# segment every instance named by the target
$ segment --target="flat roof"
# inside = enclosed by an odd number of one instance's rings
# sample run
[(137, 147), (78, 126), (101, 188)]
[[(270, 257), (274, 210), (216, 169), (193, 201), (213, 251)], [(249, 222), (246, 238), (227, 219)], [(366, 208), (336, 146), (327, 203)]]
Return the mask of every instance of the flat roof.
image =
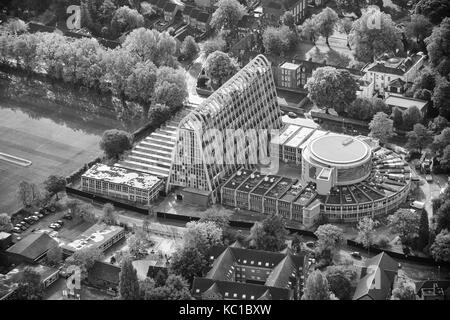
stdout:
[(298, 64), (296, 64), (288, 62), (284, 62), (280, 67), (280, 68), (292, 70), (295, 70), (301, 66)]
[(61, 247), (72, 252), (91, 247), (100, 247), (104, 243), (108, 241), (116, 235), (124, 230), (122, 227), (116, 226), (107, 225), (103, 223), (97, 223), (92, 226), (84, 232), (75, 240), (69, 243), (63, 244), (62, 243)]
[(294, 135), (292, 137), (285, 145), (286, 146), (296, 148), (300, 146), (305, 140), (308, 136), (310, 136), (314, 129), (304, 127), (298, 132)]
[(315, 156), (320, 159), (328, 162), (345, 164), (359, 161), (365, 158), (369, 151), (369, 147), (363, 142), (351, 136), (332, 134), (320, 137), (311, 142), (310, 149)]
[(328, 131), (320, 130), (315, 130), (309, 138), (310, 139), (305, 140), (300, 146), (297, 146), (301, 149), (304, 149), (306, 146), (308, 144), (315, 139), (322, 136), (329, 134), (329, 132)]
[(98, 180), (107, 181), (112, 183), (125, 185), (136, 188), (141, 189), (150, 189), (156, 185), (161, 179), (155, 176), (148, 174), (125, 169), (120, 167), (112, 167), (104, 164), (98, 163), (93, 166), (82, 175), (83, 177), (90, 178)]
[(420, 110), (422, 110), (424, 106), (428, 103), (427, 101), (411, 98), (399, 96), (391, 95), (385, 99), (385, 103), (392, 106), (396, 106), (404, 109), (408, 109), (414, 106), (415, 106)]
[(318, 128), (319, 126), (317, 123), (310, 119), (300, 118), (292, 118), (287, 115), (283, 115), (285, 116), (282, 116), (282, 122), (286, 124), (292, 124), (303, 127), (314, 128)]
[(278, 144), (282, 145), (283, 144), (294, 134), (298, 131), (302, 129), (302, 128), (296, 125), (288, 125), (281, 133), (281, 134), (273, 138), (272, 143)]

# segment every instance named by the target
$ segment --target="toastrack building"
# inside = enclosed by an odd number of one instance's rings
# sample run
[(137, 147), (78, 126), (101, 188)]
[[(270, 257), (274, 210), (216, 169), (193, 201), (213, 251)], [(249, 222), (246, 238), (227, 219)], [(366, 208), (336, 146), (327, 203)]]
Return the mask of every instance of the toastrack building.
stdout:
[[(307, 226), (312, 225), (321, 215), (325, 215), (331, 222), (354, 222), (365, 216), (375, 217), (387, 214), (397, 209), (400, 204), (404, 202), (409, 192), (411, 181), (411, 173), (408, 164), (398, 155), (392, 151), (379, 146), (377, 141), (363, 136), (355, 137), (306, 128), (293, 129), (290, 124), (281, 133), (281, 137), (288, 131), (293, 135), (299, 136), (303, 129), (309, 133), (306, 135), (302, 134), (302, 141), (295, 141), (300, 147), (295, 152), (301, 156), (301, 179), (297, 180), (275, 175), (263, 175), (255, 170), (240, 169), (226, 180), (221, 189), (221, 198), (222, 204), (267, 214), (279, 214), (288, 219), (297, 221)], [(271, 143), (289, 143), (289, 139), (277, 137)], [(279, 145), (280, 150), (284, 150), (285, 145)], [(280, 152), (279, 156), (284, 158), (284, 152)]]
[(234, 172), (241, 166), (253, 167), (257, 165), (263, 150), (267, 156), (269, 151), (270, 135), (272, 131), (281, 128), (282, 124), (275, 86), (269, 61), (262, 55), (258, 55), (242, 69), (217, 90), (199, 106), (187, 114), (179, 123), (175, 143), (175, 150), (169, 176), (168, 188), (183, 187), (183, 200), (205, 204), (217, 202), (221, 180), (226, 174)]

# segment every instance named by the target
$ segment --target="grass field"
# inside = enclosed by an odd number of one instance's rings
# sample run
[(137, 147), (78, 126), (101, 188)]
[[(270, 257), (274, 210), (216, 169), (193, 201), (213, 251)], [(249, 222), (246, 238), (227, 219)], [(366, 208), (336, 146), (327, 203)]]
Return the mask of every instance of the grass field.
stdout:
[[(20, 207), (16, 199), (17, 187), (21, 180), (26, 180), (40, 185), (50, 174), (67, 175), (79, 168), (83, 164), (90, 161), (102, 153), (99, 148), (100, 133), (95, 130), (85, 130), (84, 126), (91, 126), (102, 131), (113, 127), (113, 123), (106, 121), (107, 128), (96, 123), (86, 122), (78, 129), (73, 126), (69, 127), (63, 123), (57, 123), (46, 117), (33, 117), (21, 110), (22, 106), (17, 106), (13, 103), (0, 100), (0, 152), (31, 161), (31, 166), (25, 167), (6, 161), (0, 160), (0, 212), (12, 213)], [(70, 108), (65, 116), (70, 116)]]

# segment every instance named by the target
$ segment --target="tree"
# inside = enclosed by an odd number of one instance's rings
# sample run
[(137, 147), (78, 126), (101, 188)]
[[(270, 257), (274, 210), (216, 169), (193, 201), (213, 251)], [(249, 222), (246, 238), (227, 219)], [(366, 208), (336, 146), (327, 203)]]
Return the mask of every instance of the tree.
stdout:
[(139, 300), (139, 285), (136, 271), (133, 266), (131, 259), (125, 259), (122, 263), (120, 272), (119, 277), (119, 300)]
[(116, 225), (118, 222), (118, 216), (113, 205), (110, 203), (105, 203), (103, 206), (102, 210), (103, 214), (100, 220), (102, 222), (109, 225)]
[(32, 183), (28, 183), (27, 181), (21, 181), (19, 184), (17, 197), (21, 204), (25, 206), (29, 206), (34, 202), (38, 200), (39, 200), (40, 196), (38, 189), (36, 185)]
[(336, 4), (337, 6), (341, 11), (350, 13), (353, 12), (358, 16), (362, 15), (361, 14), (361, 8), (366, 4), (366, 0), (336, 0)]
[(181, 248), (174, 253), (171, 258), (171, 262), (170, 269), (172, 273), (179, 275), (188, 280), (191, 284), (195, 276), (200, 277), (207, 271), (209, 266), (209, 262), (205, 256), (197, 248), (193, 247), (188, 247), (184, 248)]
[(314, 19), (314, 15), (310, 18), (306, 19), (303, 23), (301, 27), (301, 36), (308, 39), (312, 41), (314, 45), (316, 45), (316, 41), (317, 39), (320, 35), (318, 28)]
[(329, 250), (332, 254), (337, 251), (344, 241), (344, 237), (342, 229), (338, 227), (331, 224), (325, 224), (318, 227), (314, 233), (318, 238), (316, 247), (320, 255), (321, 251)]
[(430, 237), (430, 230), (429, 225), (428, 214), (426, 210), (422, 210), (421, 214), (419, 231), (418, 236), (418, 241), (417, 245), (419, 250), (423, 250), (428, 244)]
[[(353, 23), (353, 28), (350, 37), (350, 41), (355, 51), (355, 59), (364, 62), (372, 62), (374, 58), (386, 52), (393, 52), (402, 47), (399, 33), (396, 28), (394, 23), (389, 15), (372, 8), (370, 8), (362, 14), (362, 16)], [(376, 24), (374, 27), (374, 21)]]
[(339, 300), (351, 300), (352, 286), (351, 282), (346, 275), (341, 269), (337, 269), (335, 268), (328, 270), (328, 267), (326, 273), (326, 278), (328, 282), (330, 290)]
[(111, 31), (114, 37), (117, 37), (126, 32), (143, 26), (144, 24), (144, 18), (136, 9), (131, 9), (127, 6), (122, 6), (116, 10), (112, 18), (111, 23)]
[(170, 67), (160, 67), (157, 72), (157, 81), (155, 85), (155, 95), (154, 99), (157, 104), (165, 105), (171, 110), (181, 106), (188, 95), (187, 85), (185, 79), (185, 72), (181, 69), (174, 69)]
[(426, 16), (415, 14), (411, 16), (411, 20), (406, 25), (406, 34), (411, 38), (415, 38), (417, 43), (421, 42), (426, 38), (431, 35), (433, 27), (433, 26)]
[(403, 113), (401, 109), (396, 107), (395, 107), (392, 112), (393, 125), (395, 128), (399, 128), (403, 126)]
[(417, 99), (428, 101), (431, 101), (432, 97), (432, 93), (430, 90), (426, 89), (417, 89), (419, 90), (415, 91), (413, 96), (416, 100)]
[(216, 4), (217, 8), (213, 14), (210, 24), (214, 29), (219, 30), (223, 28), (226, 29), (234, 29), (237, 24), (243, 17), (247, 13), (245, 7), (236, 0), (219, 0)]
[(369, 217), (363, 217), (363, 218), (359, 220), (357, 225), (358, 235), (358, 241), (362, 243), (365, 248), (370, 249), (373, 243), (373, 235), (375, 228), (379, 223), (378, 221), (374, 221)]
[(302, 300), (333, 300), (332, 295), (330, 291), (328, 282), (326, 277), (323, 273), (318, 270), (316, 270), (310, 273), (306, 281), (302, 298)]
[(51, 175), (46, 179), (48, 180), (44, 181), (45, 188), (50, 194), (54, 194), (56, 195), (56, 199), (58, 199), (58, 193), (64, 191), (66, 186), (66, 178), (62, 176), (52, 175)]
[(391, 300), (416, 300), (415, 287), (414, 283), (411, 282), (404, 279), (403, 279), (398, 282), (398, 283), (396, 287), (392, 290), (392, 293)]
[(328, 7), (325, 7), (319, 14), (315, 15), (314, 21), (316, 22), (318, 30), (318, 33), (326, 39), (326, 43), (329, 47), (329, 38), (334, 32), (334, 28), (336, 27), (337, 23), (339, 20), (337, 13), (332, 9)]
[(263, 220), (262, 222), (254, 224), (250, 231), (250, 237), (254, 242), (257, 250), (272, 251), (276, 252), (281, 250), (285, 248), (286, 237), (288, 233), (284, 226), (283, 220), (280, 216), (276, 215), (271, 215)]
[(449, 262), (450, 260), (450, 234), (448, 230), (444, 229), (437, 235), (433, 244), (431, 247), (431, 253), (434, 259), (439, 262), (440, 261)]
[(431, 93), (434, 89), (436, 85), (436, 71), (432, 70), (430, 67), (426, 67), (420, 71), (418, 75), (414, 80), (413, 89), (413, 91), (416, 91), (420, 89), (426, 89), (431, 91)]
[(155, 65), (150, 60), (145, 62), (140, 62), (135, 65), (131, 73), (126, 80), (125, 93), (131, 100), (134, 100), (147, 105), (151, 104), (154, 93), (155, 84), (157, 80), (157, 69)]
[(379, 112), (374, 115), (372, 120), (369, 124), (370, 131), (369, 136), (377, 139), (381, 142), (385, 142), (395, 135), (393, 128), (393, 120), (389, 119), (388, 115), (383, 112)]
[(183, 41), (180, 48), (181, 54), (185, 56), (187, 59), (192, 60), (199, 52), (199, 47), (195, 40), (192, 36), (187, 36)]
[(408, 143), (407, 142), (408, 148), (409, 148), (417, 150), (421, 153), (423, 148), (424, 148), (430, 145), (433, 141), (433, 136), (431, 131), (421, 124), (415, 124), (412, 131), (411, 131), (407, 133)]
[(343, 18), (339, 20), (338, 25), (339, 30), (347, 35), (347, 46), (351, 49), (349, 38), (350, 33), (353, 27), (353, 21), (347, 18)]
[(393, 214), (388, 217), (389, 226), (393, 232), (399, 234), (400, 239), (404, 245), (411, 245), (418, 236), (420, 225), (420, 215), (416, 212), (412, 211), (408, 209), (399, 209)]
[(296, 29), (295, 28), (295, 20), (294, 16), (291, 12), (287, 11), (283, 14), (283, 15), (281, 19), (283, 24), (288, 27), (292, 30)]
[(440, 155), (444, 152), (443, 151), (446, 146), (450, 145), (450, 127), (449, 129), (448, 127), (443, 129), (439, 135), (435, 135), (434, 138), (433, 144), (431, 146), (433, 150), (434, 150), (436, 154)]
[(222, 240), (222, 230), (215, 223), (211, 222), (199, 222), (191, 221), (186, 224), (187, 229), (183, 237), (183, 244), (184, 248), (197, 248), (201, 254), (205, 254), (211, 246), (220, 245)]
[(13, 299), (18, 300), (42, 300), (43, 294), (43, 287), (41, 283), (41, 278), (39, 274), (30, 267), (26, 266), (19, 280), (18, 285), (16, 289), (13, 294)]
[(436, 213), (436, 231), (437, 233), (445, 229), (450, 230), (450, 200), (445, 199), (444, 201), (439, 208)]
[(264, 31), (262, 38), (262, 41), (266, 52), (279, 55), (279, 54), (283, 53), (285, 54), (294, 48), (297, 42), (297, 35), (285, 25), (279, 27), (267, 27)]
[(100, 249), (93, 247), (88, 247), (75, 251), (74, 254), (66, 259), (66, 265), (75, 265), (81, 268), (81, 274), (83, 278), (87, 277), (87, 273), (94, 265), (95, 261), (104, 259), (103, 253)]
[[(426, 44), (430, 63), (434, 69), (442, 71), (439, 67), (440, 64), (445, 63), (449, 60), (450, 44), (450, 18), (445, 18), (438, 27), (434, 28), (430, 36), (424, 40)], [(447, 73), (441, 73), (442, 76), (447, 76)], [(425, 15), (431, 18), (430, 19), (433, 23), (433, 19), (428, 15)]]
[(46, 255), (47, 261), (54, 265), (58, 265), (63, 259), (63, 252), (61, 247), (59, 246), (55, 246), (47, 251)]
[(356, 98), (356, 90), (358, 89), (358, 85), (348, 70), (334, 68), (329, 66), (318, 68), (313, 72), (311, 77), (307, 81), (305, 87), (308, 91), (308, 98), (320, 108), (328, 109), (332, 107), (341, 115), (345, 110)]
[(216, 224), (217, 226), (223, 230), (229, 227), (229, 215), (227, 214), (218, 207), (212, 207), (208, 209), (201, 215), (199, 222), (212, 222)]
[(432, 122), (430, 122), (428, 127), (432, 132), (436, 134), (440, 134), (444, 128), (450, 127), (450, 122), (445, 118), (439, 115), (435, 118), (434, 118)]
[(110, 158), (118, 159), (119, 155), (125, 151), (131, 149), (132, 145), (132, 138), (127, 132), (120, 130), (114, 129), (106, 130), (103, 134), (102, 138), (100, 142), (100, 147), (104, 152), (107, 157)]
[(143, 291), (145, 292), (144, 297), (145, 300), (191, 300), (192, 298), (190, 293), (188, 284), (185, 279), (177, 275), (170, 274), (167, 279), (164, 286), (155, 286), (154, 282), (146, 281)]
[(163, 32), (161, 33), (154, 29), (151, 30), (143, 28), (139, 28), (132, 31), (126, 38), (122, 46), (124, 50), (132, 55), (136, 59), (142, 62), (152, 61), (157, 67), (165, 66), (176, 67), (175, 58), (174, 58), (177, 48), (176, 40), (167, 32)]
[(436, 25), (440, 23), (444, 18), (449, 16), (450, 8), (450, 3), (446, 0), (421, 0), (416, 3), (415, 9), (415, 14), (421, 14), (429, 18), (431, 22)]
[(204, 42), (202, 46), (202, 51), (205, 57), (207, 57), (212, 53), (216, 51), (225, 51), (226, 47), (226, 44), (225, 39), (224, 41), (222, 37), (216, 37), (211, 39)]
[(450, 82), (449, 82), (445, 80), (441, 80), (435, 88), (432, 100), (434, 108), (438, 109), (439, 110), (439, 114), (444, 117), (448, 120), (450, 119), (450, 107), (448, 103), (449, 100), (450, 102)]
[(361, 98), (357, 97), (351, 104), (350, 103), (346, 109), (348, 116), (355, 119), (360, 120), (365, 120), (363, 121), (371, 120), (373, 116), (373, 106), (371, 100), (366, 98)]
[(1, 213), (0, 216), (0, 232), (10, 232), (13, 227), (13, 226), (11, 222), (11, 217), (6, 213)]
[(403, 118), (403, 124), (405, 128), (411, 130), (415, 124), (418, 124), (422, 119), (422, 114), (418, 108), (419, 107), (413, 106), (404, 111), (402, 116)]
[(239, 68), (237, 62), (233, 59), (229, 57), (226, 53), (219, 51), (215, 51), (206, 58), (205, 65), (205, 72), (208, 77), (219, 87), (223, 84), (237, 72)]

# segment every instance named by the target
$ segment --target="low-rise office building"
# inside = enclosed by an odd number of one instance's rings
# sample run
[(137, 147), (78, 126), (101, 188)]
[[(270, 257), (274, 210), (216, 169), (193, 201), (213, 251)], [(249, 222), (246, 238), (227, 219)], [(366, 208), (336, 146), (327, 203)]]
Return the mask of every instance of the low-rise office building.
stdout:
[(84, 232), (76, 239), (71, 242), (67, 243), (62, 243), (61, 246), (62, 247), (64, 256), (70, 256), (75, 252), (86, 248), (90, 248), (94, 247), (99, 249), (104, 252), (113, 245), (121, 240), (125, 238), (125, 231), (123, 227), (107, 225), (103, 223), (97, 223), (89, 228)]
[(164, 180), (153, 175), (141, 172), (118, 167), (116, 166), (112, 167), (104, 164), (95, 164), (81, 176), (81, 186), (83, 191), (90, 192), (139, 203), (141, 204), (148, 205), (156, 199), (159, 195), (160, 191), (164, 189)]

